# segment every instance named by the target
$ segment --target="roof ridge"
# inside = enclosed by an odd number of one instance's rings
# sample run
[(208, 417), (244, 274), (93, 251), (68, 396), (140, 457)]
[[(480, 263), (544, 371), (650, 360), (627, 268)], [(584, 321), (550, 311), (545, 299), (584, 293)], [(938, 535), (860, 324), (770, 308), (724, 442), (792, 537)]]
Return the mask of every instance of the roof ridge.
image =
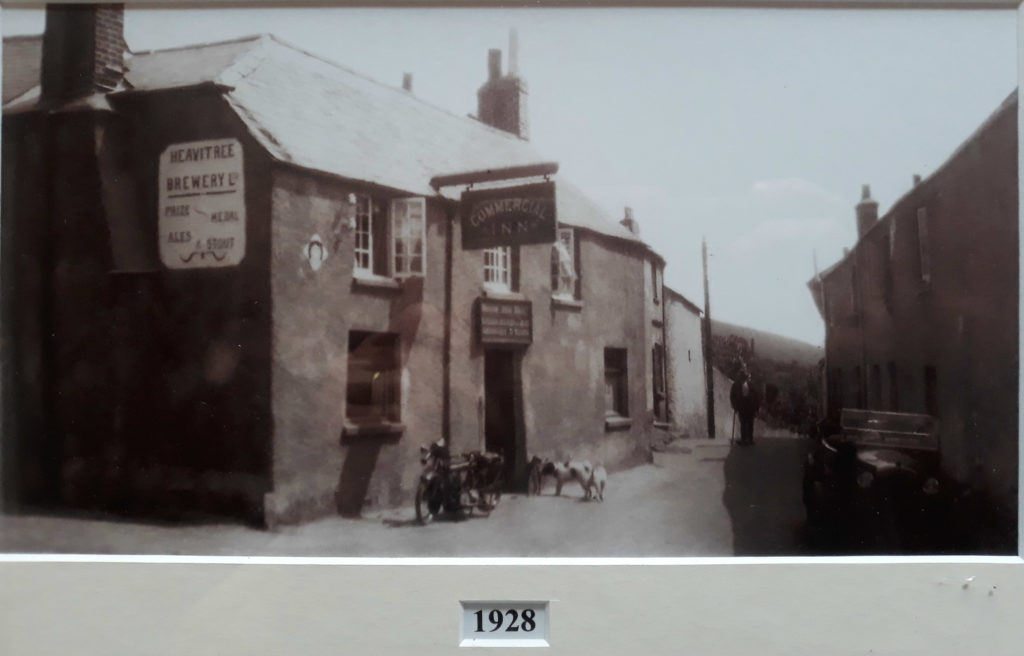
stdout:
[(2, 40), (3, 42), (16, 41), (32, 40), (37, 39), (41, 40), (43, 38), (43, 34), (27, 34), (4, 36)]
[(459, 120), (468, 120), (508, 139), (528, 143), (529, 141), (509, 132), (487, 124), (472, 116), (464, 116), (446, 108), (428, 101), (419, 96), (393, 85), (381, 81), (344, 64), (301, 48), (271, 33), (263, 35), (283, 46), (361, 79), (393, 92), (400, 97), (409, 99), (430, 108), (441, 112)]
[(259, 33), (235, 38), (218, 41), (193, 44), (141, 51), (132, 51), (133, 56), (148, 55), (187, 50), (192, 50), (202, 48), (220, 46), (235, 43), (240, 43), (248, 41), (264, 40), (267, 36), (273, 38), (273, 35), (266, 33)]

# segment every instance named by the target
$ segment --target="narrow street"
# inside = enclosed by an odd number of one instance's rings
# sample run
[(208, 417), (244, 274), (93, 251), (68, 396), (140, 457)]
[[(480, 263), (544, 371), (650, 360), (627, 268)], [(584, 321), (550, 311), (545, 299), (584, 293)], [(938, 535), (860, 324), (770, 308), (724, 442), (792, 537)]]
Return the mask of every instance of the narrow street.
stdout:
[(541, 496), (506, 495), (489, 518), (476, 514), (458, 520), (439, 520), (428, 526), (418, 526), (411, 507), (356, 519), (331, 518), (269, 532), (231, 524), (165, 525), (42, 516), (0, 516), (0, 550), (7, 552), (198, 555), (427, 557), (432, 556), (643, 557), (804, 555), (807, 551), (803, 541), (803, 515), (799, 482), (804, 440), (791, 438), (763, 438), (754, 447), (731, 447), (728, 440), (684, 440), (669, 452), (655, 454), (654, 463), (611, 474), (604, 502), (583, 502), (579, 485), (567, 484), (561, 497), (554, 496), (554, 483), (549, 480)]

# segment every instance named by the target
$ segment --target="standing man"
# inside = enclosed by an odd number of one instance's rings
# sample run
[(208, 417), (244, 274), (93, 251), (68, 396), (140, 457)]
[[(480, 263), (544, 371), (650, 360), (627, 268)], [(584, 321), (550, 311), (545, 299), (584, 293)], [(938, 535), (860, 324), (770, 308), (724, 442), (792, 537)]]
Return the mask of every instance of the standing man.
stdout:
[(739, 415), (741, 432), (740, 445), (753, 445), (753, 431), (754, 419), (758, 411), (760, 400), (745, 366), (744, 366), (731, 388), (730, 399), (735, 412)]

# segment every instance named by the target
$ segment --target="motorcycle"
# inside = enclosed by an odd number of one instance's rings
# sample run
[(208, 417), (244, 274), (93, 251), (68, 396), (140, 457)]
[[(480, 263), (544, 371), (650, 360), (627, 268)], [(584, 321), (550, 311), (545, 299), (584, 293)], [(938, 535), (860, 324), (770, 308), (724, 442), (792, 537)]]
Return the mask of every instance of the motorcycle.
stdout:
[(488, 514), (497, 506), (501, 495), (500, 490), (504, 460), (501, 455), (487, 452), (469, 452), (453, 458), (443, 439), (420, 448), (423, 468), (415, 495), (415, 511), (417, 521), (422, 524), (429, 523), (442, 512), (454, 514), (479, 510)]

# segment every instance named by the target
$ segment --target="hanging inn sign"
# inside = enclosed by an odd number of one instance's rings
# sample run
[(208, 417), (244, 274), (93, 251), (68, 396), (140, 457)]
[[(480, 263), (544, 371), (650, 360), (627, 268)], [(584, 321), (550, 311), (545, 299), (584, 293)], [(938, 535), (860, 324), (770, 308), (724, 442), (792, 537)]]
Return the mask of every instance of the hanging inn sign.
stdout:
[(520, 186), (464, 192), (461, 197), (462, 217), (462, 249), (480, 249), (503, 246), (550, 243), (555, 242), (556, 228), (555, 187), (553, 182), (543, 182)]
[[(461, 219), (462, 249), (467, 250), (530, 244), (554, 243), (556, 236), (555, 186), (547, 177), (557, 172), (559, 167), (556, 162), (542, 162), (534, 164), (506, 167), (435, 176), (429, 183), (438, 192), (442, 187), (465, 185), (470, 186), (461, 196)], [(544, 182), (481, 190), (471, 190), (473, 184), (507, 181), (542, 176)]]

